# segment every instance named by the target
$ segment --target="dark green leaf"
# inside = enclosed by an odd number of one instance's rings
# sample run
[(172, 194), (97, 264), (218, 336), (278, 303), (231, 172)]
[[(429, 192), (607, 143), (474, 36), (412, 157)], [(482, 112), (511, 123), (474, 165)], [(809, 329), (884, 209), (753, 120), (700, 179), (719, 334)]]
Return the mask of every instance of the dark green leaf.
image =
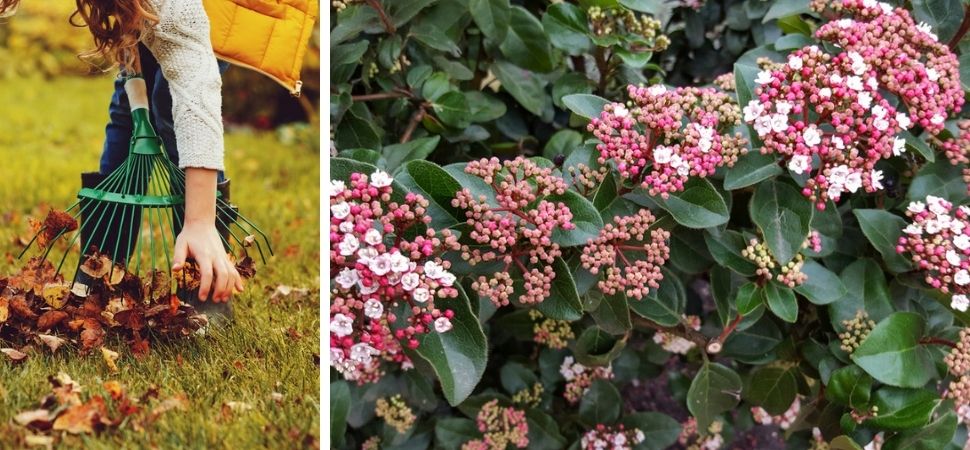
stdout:
[(798, 252), (808, 235), (814, 208), (810, 202), (806, 200), (796, 188), (788, 184), (775, 181), (768, 181), (760, 184), (752, 197), (749, 208), (752, 220), (762, 232), (765, 242), (775, 259), (782, 265), (787, 264)]
[(664, 326), (676, 326), (682, 318), (686, 304), (686, 295), (683, 285), (675, 274), (666, 268), (662, 268), (663, 276), (659, 289), (653, 290), (645, 297), (639, 300), (631, 298), (629, 302), (630, 308), (639, 315)]
[(693, 380), (687, 395), (687, 403), (688, 409), (697, 421), (698, 430), (706, 430), (718, 415), (735, 407), (739, 400), (742, 384), (740, 377), (733, 370), (718, 363), (705, 362)]
[(472, 18), (485, 36), (498, 43), (503, 42), (506, 38), (510, 23), (511, 10), (509, 0), (469, 0), (468, 5)]
[(859, 221), (861, 229), (870, 242), (882, 256), (888, 268), (892, 271), (897, 273), (909, 271), (912, 267), (908, 259), (896, 251), (898, 240), (907, 223), (904, 219), (885, 210), (877, 209), (856, 209), (852, 211)]
[(509, 31), (500, 46), (503, 55), (510, 61), (518, 66), (531, 70), (544, 73), (553, 70), (552, 51), (551, 43), (544, 30), (541, 22), (527, 10), (519, 6), (512, 6), (511, 11)]
[(956, 204), (962, 204), (967, 198), (967, 185), (963, 180), (961, 166), (952, 166), (945, 157), (935, 162), (924, 165), (917, 173), (910, 184), (907, 194), (907, 201), (924, 201), (928, 195), (932, 195), (944, 198)]
[(432, 108), (439, 119), (447, 125), (458, 128), (463, 128), (469, 125), (469, 120), (470, 112), (466, 98), (461, 92), (453, 91), (444, 94), (436, 99), (432, 104)]
[(406, 143), (390, 145), (383, 148), (382, 151), (384, 158), (387, 171), (392, 172), (406, 162), (414, 160), (424, 160), (434, 151), (440, 140), (440, 136), (434, 136), (423, 138), (415, 139)]
[(589, 428), (593, 428), (598, 424), (612, 424), (619, 418), (623, 402), (617, 389), (609, 381), (602, 379), (596, 379), (587, 390), (580, 401), (579, 412), (579, 416), (582, 423)]
[(604, 105), (610, 103), (610, 101), (598, 96), (589, 94), (573, 94), (562, 97), (561, 101), (569, 110), (578, 115), (587, 119), (598, 118), (603, 109)]
[(521, 364), (516, 362), (509, 362), (502, 367), (500, 371), (500, 377), (502, 386), (509, 395), (514, 395), (519, 392), (525, 390), (531, 390), (536, 383), (538, 383), (538, 379), (532, 371)]
[(772, 415), (780, 415), (787, 411), (795, 399), (798, 389), (795, 370), (781, 367), (761, 367), (752, 372), (747, 384), (742, 393), (745, 400), (754, 405), (759, 406)]
[(465, 443), (469, 441), (481, 438), (481, 432), (478, 430), (476, 422), (470, 419), (458, 417), (444, 417), (435, 421), (435, 439), (437, 443), (445, 448), (459, 448)]
[(951, 443), (957, 430), (957, 417), (953, 411), (946, 411), (943, 415), (927, 425), (919, 428), (905, 430), (893, 436), (886, 441), (882, 448), (886, 450), (934, 450), (946, 448)]
[(422, 97), (427, 100), (434, 101), (449, 92), (454, 92), (455, 88), (451, 85), (450, 80), (447, 74), (443, 72), (434, 72), (424, 83), (422, 87)]
[(786, 286), (782, 286), (772, 280), (764, 286), (762, 290), (767, 304), (769, 308), (776, 316), (789, 323), (793, 323), (797, 320), (798, 314), (798, 304), (797, 299), (791, 289)]
[[(433, 163), (420, 159), (407, 162), (401, 172), (396, 175), (395, 179), (399, 181), (411, 191), (423, 195), (430, 203), (427, 213), (432, 219), (432, 226), (438, 229), (448, 228), (460, 222), (464, 222), (464, 214), (451, 205), (451, 200), (461, 188), (459, 182), (443, 169)], [(448, 217), (441, 217), (444, 213)]]
[(381, 154), (373, 150), (360, 148), (362, 149), (350, 149), (339, 152), (338, 157), (345, 158), (369, 164), (374, 166), (381, 167), (387, 170), (386, 166), (381, 161)]
[(347, 424), (347, 418), (350, 407), (350, 390), (346, 381), (339, 380), (330, 383), (330, 423), (329, 425), (332, 444), (336, 447), (341, 447), (344, 443)]
[(582, 304), (569, 268), (561, 257), (557, 257), (552, 265), (556, 275), (552, 282), (549, 297), (538, 304), (537, 309), (547, 317), (558, 320), (574, 321), (581, 319), (583, 312)]
[(742, 256), (741, 252), (746, 248), (748, 244), (741, 233), (733, 230), (726, 230), (719, 233), (715, 230), (705, 230), (704, 238), (710, 253), (717, 263), (722, 266), (726, 267), (744, 276), (753, 276), (757, 268), (756, 264), (750, 260)]
[(506, 107), (505, 103), (488, 94), (478, 91), (469, 91), (464, 93), (469, 107), (469, 121), (476, 123), (484, 123), (497, 119), (506, 113)]
[(764, 304), (764, 295), (756, 284), (749, 282), (739, 288), (735, 299), (735, 303), (738, 313), (745, 316), (750, 314), (755, 311), (758, 307)]
[(734, 190), (743, 188), (752, 185), (769, 178), (775, 177), (783, 172), (775, 159), (772, 155), (763, 155), (759, 152), (751, 152), (740, 157), (735, 165), (731, 168), (727, 169), (724, 181), (724, 188), (728, 190)]
[(381, 144), (381, 134), (374, 126), (365, 106), (359, 103), (355, 103), (349, 109), (336, 129), (334, 138), (337, 149), (341, 150), (358, 148), (379, 149)]
[(883, 383), (893, 386), (914, 388), (923, 386), (934, 377), (935, 371), (930, 353), (919, 341), (923, 335), (925, 322), (918, 314), (906, 312), (897, 312), (878, 323), (869, 335), (851, 355), (853, 361), (875, 379)]
[(616, 335), (622, 335), (631, 329), (631, 318), (626, 296), (620, 291), (613, 295), (605, 295), (602, 301), (599, 305), (591, 314), (597, 325), (606, 332)]
[(877, 321), (881, 320), (893, 312), (888, 289), (883, 271), (875, 261), (867, 258), (855, 261), (842, 271), (840, 278), (846, 289), (846, 295), (839, 300), (828, 305), (829, 313), (833, 328), (840, 331), (844, 329), (842, 322), (853, 319), (858, 310), (866, 311), (871, 319)]
[(724, 200), (710, 182), (702, 178), (691, 178), (684, 185), (684, 191), (672, 194), (666, 199), (659, 197), (654, 198), (660, 206), (669, 212), (677, 222), (686, 227), (698, 229), (714, 227), (726, 223), (729, 218), (729, 210)]
[(809, 1), (807, 0), (781, 0), (773, 3), (763, 18), (761, 22), (766, 23), (771, 20), (789, 16), (802, 14), (810, 12)]
[(564, 194), (548, 196), (546, 200), (552, 202), (563, 202), (569, 209), (573, 216), (572, 222), (575, 228), (571, 230), (566, 230), (559, 228), (553, 229), (552, 241), (563, 247), (573, 247), (587, 244), (588, 240), (597, 237), (604, 225), (602, 218), (594, 205), (588, 200), (572, 190), (567, 190)]
[(626, 343), (626, 339), (619, 339), (603, 331), (596, 327), (588, 327), (579, 335), (572, 348), (576, 361), (586, 366), (606, 366), (613, 360), (619, 356)]
[(833, 371), (826, 387), (825, 394), (827, 399), (835, 403), (861, 411), (867, 410), (872, 386), (872, 378), (856, 365), (850, 365)]
[(353, 43), (343, 44), (332, 47), (330, 55), (332, 66), (355, 63), (359, 63), (361, 58), (368, 48), (368, 40), (362, 40)]
[(806, 281), (794, 288), (794, 291), (804, 296), (811, 302), (818, 305), (826, 305), (842, 298), (847, 292), (845, 287), (838, 276), (813, 260), (807, 260), (802, 267), (801, 272), (807, 276)]
[(444, 310), (451, 310), (455, 313), (452, 319), (453, 329), (443, 333), (429, 333), (424, 335), (416, 352), (433, 367), (441, 383), (445, 397), (452, 406), (457, 405), (470, 395), (484, 372), (488, 356), (488, 347), (484, 333), (476, 317), (472, 312), (468, 299), (460, 285), (456, 285), (459, 291), (459, 297), (452, 299), (435, 299), (435, 307)]
[(907, 131), (900, 134), (905, 140), (907, 148), (915, 151), (924, 157), (929, 162), (935, 162), (935, 151), (930, 147), (926, 141), (915, 136)]
[(588, 36), (588, 20), (583, 10), (571, 4), (563, 2), (550, 5), (542, 17), (542, 23), (545, 31), (548, 35), (551, 42), (554, 46), (572, 55), (579, 55), (587, 51), (590, 45), (590, 40)]
[(899, 431), (921, 427), (927, 424), (941, 403), (938, 393), (928, 389), (905, 389), (888, 386), (876, 390), (871, 403), (879, 409), (879, 415), (866, 420), (866, 425), (891, 430)]
[(633, 448), (637, 450), (663, 450), (668, 448), (676, 442), (681, 430), (680, 424), (672, 418), (664, 414), (657, 412), (640, 412), (626, 415), (621, 420), (626, 429), (637, 429), (644, 433), (644, 440), (638, 445)]
[(497, 61), (492, 66), (492, 71), (501, 83), (503, 88), (527, 110), (534, 115), (542, 117), (547, 109), (551, 111), (552, 105), (550, 96), (546, 94), (545, 89), (546, 82), (534, 73), (505, 61)]
[(565, 447), (567, 442), (566, 438), (562, 436), (559, 430), (559, 424), (552, 417), (538, 409), (533, 408), (526, 411), (526, 418), (529, 429), (528, 436), (530, 449), (545, 450), (559, 450)]
[(933, 32), (937, 35), (940, 42), (947, 42), (956, 32), (960, 25), (963, 18), (963, 13), (964, 4), (959, 0), (912, 0), (912, 13), (916, 22), (924, 22), (931, 26)]

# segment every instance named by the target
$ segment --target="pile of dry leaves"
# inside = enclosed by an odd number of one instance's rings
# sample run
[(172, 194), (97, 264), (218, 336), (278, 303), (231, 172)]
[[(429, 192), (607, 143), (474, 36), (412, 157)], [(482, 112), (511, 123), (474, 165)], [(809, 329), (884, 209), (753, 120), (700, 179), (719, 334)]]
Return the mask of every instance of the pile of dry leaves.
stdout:
[(130, 397), (122, 384), (112, 380), (104, 382), (102, 386), (104, 394), (90, 394), (69, 376), (63, 372), (48, 378), (52, 387), (51, 392), (41, 400), (38, 408), (20, 412), (14, 418), (14, 422), (37, 434), (23, 436), (24, 444), (31, 445), (49, 445), (53, 443), (53, 437), (42, 434), (54, 431), (61, 431), (73, 434), (89, 434), (117, 428), (124, 423), (138, 431), (144, 430), (152, 424), (164, 413), (171, 410), (185, 410), (188, 406), (188, 400), (183, 394), (161, 399), (157, 388), (151, 387), (139, 397)]
[[(67, 342), (75, 344), (82, 355), (100, 348), (108, 364), (118, 356), (102, 346), (107, 335), (117, 335), (126, 341), (136, 357), (146, 355), (149, 349), (148, 336), (181, 337), (189, 335), (207, 325), (207, 318), (173, 294), (173, 283), (168, 272), (155, 271), (145, 278), (138, 277), (104, 255), (93, 251), (81, 265), (79, 271), (84, 274), (84, 285), (65, 280), (49, 261), (38, 258), (31, 259), (20, 272), (8, 277), (0, 277), (0, 343), (5, 344), (0, 351), (15, 362), (27, 357), (23, 347), (37, 344), (55, 351)], [(184, 298), (197, 292), (200, 278), (197, 266), (190, 263), (172, 276), (177, 290)], [(44, 230), (54, 229), (56, 234), (77, 228), (77, 223), (65, 219), (65, 214), (51, 212), (45, 221)], [(239, 273), (248, 279), (255, 274), (252, 258), (246, 257), (237, 262)], [(47, 244), (52, 236), (42, 234), (43, 244)]]

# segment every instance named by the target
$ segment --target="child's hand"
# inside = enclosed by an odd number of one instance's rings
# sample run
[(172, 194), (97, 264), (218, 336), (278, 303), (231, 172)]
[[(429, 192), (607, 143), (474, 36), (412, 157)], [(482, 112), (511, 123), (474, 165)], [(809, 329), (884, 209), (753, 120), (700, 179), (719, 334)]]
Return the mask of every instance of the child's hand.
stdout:
[(198, 265), (201, 278), (198, 295), (200, 300), (204, 301), (208, 299), (210, 291), (214, 292), (212, 298), (216, 302), (228, 301), (234, 290), (238, 292), (243, 290), (242, 278), (224, 250), (221, 238), (214, 225), (192, 224), (186, 223), (176, 240), (174, 255), (173, 273), (182, 269), (188, 256), (192, 257)]
[(240, 275), (226, 253), (220, 236), (215, 225), (217, 171), (200, 168), (187, 168), (185, 172), (186, 176), (186, 197), (185, 220), (182, 230), (176, 240), (174, 255), (173, 271), (180, 271), (188, 256), (192, 256), (199, 266), (201, 277), (199, 291), (199, 299), (203, 301), (208, 299), (210, 291), (214, 291), (213, 300), (217, 302), (227, 301), (234, 290), (242, 292), (243, 284)]

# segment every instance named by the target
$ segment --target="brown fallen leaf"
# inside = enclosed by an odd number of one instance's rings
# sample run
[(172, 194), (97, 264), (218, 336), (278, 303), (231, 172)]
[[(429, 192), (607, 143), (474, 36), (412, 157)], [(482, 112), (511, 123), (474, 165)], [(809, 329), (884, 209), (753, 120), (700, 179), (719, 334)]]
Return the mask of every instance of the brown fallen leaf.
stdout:
[(9, 300), (0, 296), (0, 324), (6, 322), (9, 317)]
[(64, 339), (54, 335), (44, 334), (38, 334), (37, 337), (40, 341), (50, 349), (52, 353), (56, 353), (56, 351), (67, 341)]
[(42, 247), (62, 235), (78, 229), (78, 221), (69, 214), (63, 211), (55, 210), (51, 209), (44, 221), (42, 226), (44, 242), (42, 243)]
[(26, 435), (23, 442), (29, 446), (35, 446), (33, 447), (42, 446), (51, 449), (53, 448), (54, 440), (53, 436), (35, 435)]
[(47, 331), (53, 328), (68, 318), (68, 314), (66, 312), (57, 310), (51, 310), (42, 314), (37, 321), (37, 331)]
[(17, 363), (22, 361), (27, 358), (28, 355), (16, 349), (12, 348), (0, 348), (0, 352), (6, 355), (12, 362)]
[(63, 372), (59, 372), (56, 376), (51, 376), (47, 379), (52, 385), (52, 391), (58, 404), (63, 406), (80, 404), (80, 393), (83, 388), (67, 374)]
[(38, 430), (45, 430), (50, 429), (52, 422), (52, 416), (50, 411), (46, 409), (38, 409), (21, 412), (14, 417), (14, 421), (19, 424), (26, 427)]
[(103, 359), (111, 372), (116, 374), (119, 370), (119, 369), (116, 363), (120, 356), (120, 354), (105, 347), (100, 348)]
[(99, 253), (96, 252), (88, 257), (80, 267), (80, 270), (94, 279), (102, 279), (107, 275), (112, 265), (110, 258)]
[(49, 283), (44, 285), (42, 292), (42, 297), (49, 306), (55, 309), (61, 309), (67, 302), (70, 293), (71, 285), (64, 283)]
[(15, 316), (29, 320), (33, 320), (37, 318), (37, 314), (33, 312), (24, 296), (15, 296), (9, 299), (9, 308), (11, 313)]
[(95, 396), (86, 402), (69, 407), (56, 418), (53, 424), (53, 430), (58, 431), (64, 431), (73, 434), (89, 434), (95, 432), (95, 427), (99, 426), (101, 421), (107, 414), (105, 403), (103, 398), (99, 396)]

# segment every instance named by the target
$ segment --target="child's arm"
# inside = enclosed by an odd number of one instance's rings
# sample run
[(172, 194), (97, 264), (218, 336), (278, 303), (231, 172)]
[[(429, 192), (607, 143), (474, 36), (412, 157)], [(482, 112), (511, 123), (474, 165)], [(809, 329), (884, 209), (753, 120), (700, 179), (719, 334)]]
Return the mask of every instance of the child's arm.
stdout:
[(151, 29), (146, 31), (142, 41), (156, 58), (165, 77), (169, 83), (173, 104), (174, 128), (179, 155), (179, 165), (186, 170), (186, 202), (185, 225), (176, 240), (175, 257), (175, 269), (179, 269), (189, 255), (199, 263), (202, 277), (199, 298), (205, 300), (212, 291), (214, 301), (227, 301), (233, 289), (242, 290), (242, 282), (238, 273), (226, 255), (215, 223), (217, 170), (224, 170), (223, 159), (224, 148), (221, 103), (221, 77), (211, 44), (208, 18), (200, 0), (153, 0), (159, 22)]

